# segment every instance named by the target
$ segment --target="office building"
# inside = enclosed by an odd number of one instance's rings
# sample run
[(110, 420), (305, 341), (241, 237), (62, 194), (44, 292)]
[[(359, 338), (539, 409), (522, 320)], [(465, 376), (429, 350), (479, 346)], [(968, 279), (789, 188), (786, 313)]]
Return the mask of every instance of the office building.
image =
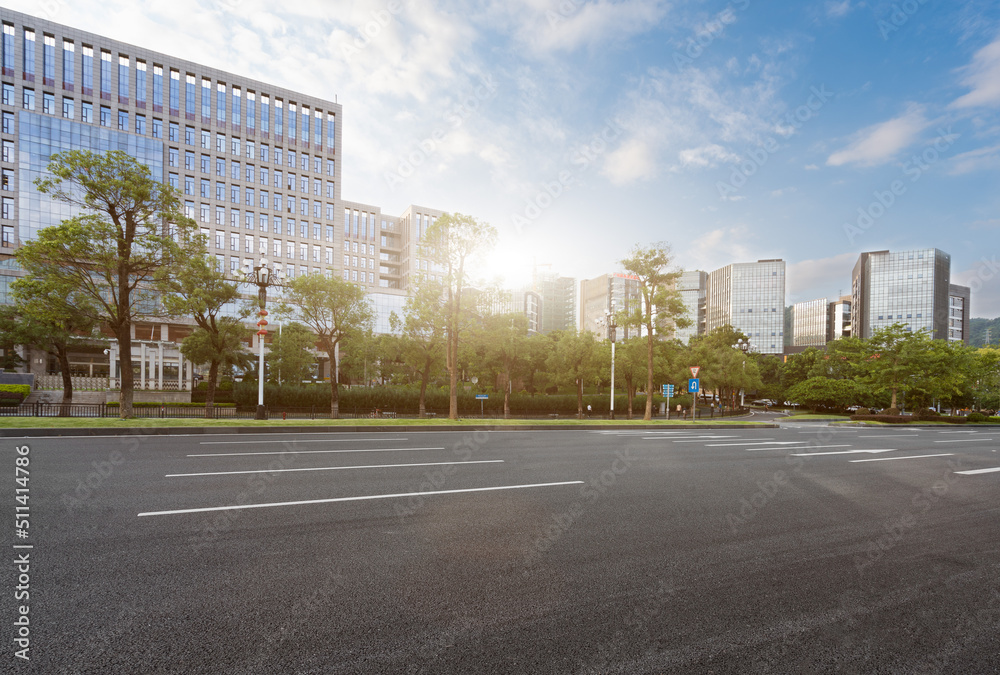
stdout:
[[(638, 276), (622, 273), (600, 275), (593, 279), (580, 281), (580, 319), (579, 328), (581, 332), (591, 332), (603, 339), (607, 339), (608, 331), (606, 320), (608, 312), (628, 312), (642, 305)], [(622, 326), (616, 332), (616, 342), (620, 342), (641, 334), (639, 330)]]
[(826, 338), (828, 342), (851, 336), (851, 296), (841, 296), (838, 300), (832, 301), (828, 304)]
[(926, 330), (932, 339), (968, 341), (967, 323), (969, 288), (950, 284), (950, 255), (938, 249), (929, 248), (903, 251), (882, 251), (862, 253), (854, 267), (852, 278), (851, 322), (853, 335), (867, 339), (877, 330), (901, 322), (911, 331)]
[[(418, 255), (418, 239), (442, 212), (412, 205), (397, 217), (384, 215), (379, 207), (344, 201), (341, 196), (342, 106), (338, 103), (1, 8), (3, 30), (0, 57), (2, 61), (2, 213), (0, 219), (0, 304), (9, 302), (9, 284), (21, 274), (12, 256), (19, 246), (72, 214), (70, 208), (38, 192), (33, 181), (45, 173), (51, 154), (73, 150), (123, 150), (150, 168), (154, 176), (178, 189), (185, 213), (197, 222), (220, 268), (236, 272), (264, 251), (274, 267), (291, 278), (312, 273), (334, 275), (366, 287), (378, 313), (377, 330), (388, 331), (388, 312), (401, 310), (410, 276), (419, 270), (434, 273)], [(152, 351), (160, 355), (160, 342), (172, 354), (189, 329), (183, 320), (167, 324), (152, 320), (134, 325), (136, 340), (151, 340)], [(157, 383), (164, 369), (185, 369), (175, 357), (164, 357), (153, 364)], [(84, 354), (80, 365), (93, 372), (93, 354)], [(182, 387), (190, 380), (181, 374)]]
[(692, 337), (704, 334), (706, 330), (707, 312), (707, 295), (708, 273), (698, 270), (684, 271), (676, 284), (676, 289), (685, 307), (685, 316), (691, 323), (689, 327), (676, 329), (674, 337), (687, 345)]
[(792, 347), (823, 347), (827, 341), (828, 317), (829, 304), (825, 298), (810, 301), (795, 303), (792, 308)]
[(706, 312), (706, 333), (728, 324), (748, 335), (752, 351), (768, 354), (779, 354), (783, 352), (784, 331), (785, 262), (779, 258), (748, 263), (735, 263), (711, 272), (708, 277)]
[(576, 279), (559, 275), (553, 272), (549, 265), (536, 265), (533, 274), (532, 290), (538, 294), (540, 300), (539, 317), (539, 332), (546, 333), (554, 331), (575, 329), (577, 325), (576, 318)]

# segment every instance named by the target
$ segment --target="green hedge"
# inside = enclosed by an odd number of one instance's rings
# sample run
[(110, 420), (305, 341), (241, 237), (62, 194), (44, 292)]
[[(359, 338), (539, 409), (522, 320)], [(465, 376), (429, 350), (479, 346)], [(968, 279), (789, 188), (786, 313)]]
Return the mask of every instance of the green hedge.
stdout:
[(31, 394), (31, 386), (24, 384), (0, 384), (0, 406), (18, 406)]
[[(419, 410), (419, 390), (415, 388), (387, 386), (373, 387), (351, 387), (341, 386), (339, 392), (339, 406), (342, 413), (366, 413), (376, 409), (404, 414), (417, 414)], [(273, 412), (284, 408), (314, 408), (329, 411), (331, 395), (329, 382), (311, 385), (278, 385), (265, 383), (264, 402)], [(575, 394), (535, 395), (519, 392), (512, 394), (510, 404), (511, 414), (516, 416), (558, 414), (562, 416), (571, 416), (577, 414), (577, 398)], [(234, 384), (233, 400), (240, 409), (254, 409), (258, 400), (258, 388), (256, 382), (242, 382)], [(449, 393), (446, 387), (427, 390), (426, 409), (430, 412), (446, 412), (449, 408)], [(465, 416), (478, 416), (481, 409), (480, 401), (475, 398), (475, 392), (460, 391), (458, 396), (459, 414)], [(608, 415), (611, 397), (607, 394), (583, 396), (584, 415), (588, 404), (592, 406), (592, 414), (596, 416)], [(489, 392), (489, 397), (482, 405), (482, 411), (489, 415), (503, 414), (503, 393)], [(627, 411), (627, 395), (615, 395), (616, 416), (626, 415)], [(633, 402), (634, 414), (642, 415), (645, 404), (645, 395), (637, 395)], [(671, 404), (690, 405), (690, 396), (683, 399), (671, 398)], [(662, 398), (656, 395), (654, 401), (657, 411)]]
[[(853, 415), (849, 418), (853, 421), (873, 421), (889, 423), (909, 423), (922, 421), (926, 421), (913, 416), (880, 414), (876, 415)], [(934, 421), (944, 422), (954, 424), (964, 424), (970, 421), (967, 417), (938, 416), (933, 418)]]

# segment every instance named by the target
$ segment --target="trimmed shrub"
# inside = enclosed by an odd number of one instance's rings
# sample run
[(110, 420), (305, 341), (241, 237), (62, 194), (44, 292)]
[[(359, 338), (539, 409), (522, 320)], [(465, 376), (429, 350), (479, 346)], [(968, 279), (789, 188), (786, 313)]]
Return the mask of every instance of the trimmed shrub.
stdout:
[(981, 423), (987, 421), (988, 417), (978, 412), (974, 412), (969, 414), (966, 418), (970, 423)]
[(936, 410), (928, 408), (919, 408), (914, 413), (914, 418), (922, 421), (940, 419), (940, 414)]
[(19, 405), (30, 395), (31, 391), (30, 385), (24, 384), (0, 384), (0, 406), (15, 406)]
[[(167, 407), (174, 408), (178, 407), (187, 408), (205, 408), (205, 402), (198, 403), (196, 402), (189, 403), (185, 402), (170, 403), (148, 402), (133, 402), (133, 408), (152, 408)], [(235, 403), (223, 403), (215, 402), (212, 407), (222, 407), (231, 408), (235, 407)], [(121, 403), (118, 401), (106, 403), (107, 407), (118, 407)]]
[(899, 416), (900, 414), (900, 408), (891, 407), (882, 411), (882, 415)]

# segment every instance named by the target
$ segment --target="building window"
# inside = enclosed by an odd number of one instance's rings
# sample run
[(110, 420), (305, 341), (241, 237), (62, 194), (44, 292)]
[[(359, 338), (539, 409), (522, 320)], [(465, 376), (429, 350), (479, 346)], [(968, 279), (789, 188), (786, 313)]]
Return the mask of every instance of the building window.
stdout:
[(141, 135), (146, 135), (146, 115), (137, 114), (135, 118), (135, 133)]
[(162, 120), (155, 118), (152, 121), (152, 137), (162, 139)]
[(33, 89), (24, 88), (22, 98), (22, 106), (24, 109), (31, 110), (35, 110), (35, 94)]
[(121, 131), (129, 131), (129, 119), (128, 112), (124, 111), (118, 111), (118, 129)]
[(35, 34), (33, 30), (29, 29), (25, 29), (23, 35), (23, 76), (26, 81), (34, 82), (35, 64)]
[(13, 112), (4, 111), (2, 114), (2, 133), (7, 134), (14, 134), (14, 122), (15, 118)]
[(92, 103), (86, 102), (81, 102), (81, 120), (86, 123), (93, 123), (92, 108)]
[(14, 85), (7, 83), (2, 83), (2, 101), (3, 105), (13, 106), (15, 99), (15, 90)]
[(119, 55), (119, 63), (118, 100), (119, 104), (125, 105), (129, 104), (130, 73), (129, 66), (129, 56)]
[[(100, 125), (106, 127), (110, 127), (111, 115), (111, 109), (107, 106), (100, 106)], [(171, 166), (176, 166), (176, 164), (171, 164)]]
[(111, 96), (112, 66), (112, 60), (111, 53), (105, 50), (101, 50), (101, 61), (100, 98), (110, 100)]

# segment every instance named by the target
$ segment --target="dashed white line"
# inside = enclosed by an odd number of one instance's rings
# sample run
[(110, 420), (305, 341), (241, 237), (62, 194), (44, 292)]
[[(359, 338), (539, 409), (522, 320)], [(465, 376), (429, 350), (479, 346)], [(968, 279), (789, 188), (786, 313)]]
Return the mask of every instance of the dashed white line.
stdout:
[(387, 499), (419, 496), (424, 497), (439, 495), (480, 492), (551, 487), (583, 484), (585, 481), (567, 481), (561, 482), (517, 485), (431, 491), (375, 495), (309, 500), (286, 502), (238, 505), (149, 512), (139, 513), (138, 517), (197, 513), (301, 505)]
[(932, 441), (935, 443), (965, 443), (984, 442), (988, 442), (994, 440), (989, 438), (984, 438), (982, 439), (964, 439), (944, 440), (940, 440)]
[(347, 466), (325, 467), (314, 467), (287, 469), (272, 469), (214, 472), (191, 473), (181, 474), (169, 474), (164, 477), (185, 477), (231, 475), (265, 473), (300, 472), (309, 471), (321, 471), (365, 469), (416, 467), (468, 464), (503, 463), (505, 460), (470, 460), (472, 461), (452, 462), (416, 463), (400, 464)]
[(770, 441), (768, 442), (753, 442), (731, 443), (718, 443), (706, 444), (706, 447), (725, 447), (742, 446), (742, 447), (758, 445), (798, 445), (802, 444), (802, 441)]
[(278, 455), (290, 452), (293, 454), (326, 454), (349, 453), (388, 452), (418, 451), (431, 450), (444, 450), (444, 447), (425, 447), (423, 448), (402, 448), (380, 449), (327, 450), (313, 451), (303, 451), (295, 450), (235, 453), (190, 454), (186, 457), (219, 457), (242, 456), (271, 455)]
[(913, 459), (932, 457), (952, 456), (954, 453), (941, 453), (939, 454), (929, 454), (909, 456), (877, 458), (854, 460), (848, 460), (852, 463), (870, 462), (883, 461), (891, 461)]
[(971, 475), (1000, 472), (1000, 467), (993, 467), (993, 468), (960, 471), (954, 472), (958, 474)]
[(756, 448), (747, 448), (746, 451), (756, 451), (779, 450), (795, 450), (815, 448), (827, 448), (850, 447), (852, 446), (849, 444), (835, 444), (831, 445), (803, 445), (795, 447), (778, 447)]
[(836, 451), (831, 452), (811, 453), (800, 453), (798, 454), (794, 453), (790, 456), (806, 456), (829, 455), (856, 454), (873, 454), (896, 451), (893, 449), (885, 449), (863, 450), (858, 450)]
[(278, 440), (256, 440), (234, 441), (203, 441), (198, 444), (203, 445), (230, 444), (239, 444), (243, 445), (252, 444), (281, 443), (322, 443), (345, 442), (370, 442), (405, 441), (409, 439), (405, 438), (339, 438), (335, 439), (325, 438), (324, 439)]

